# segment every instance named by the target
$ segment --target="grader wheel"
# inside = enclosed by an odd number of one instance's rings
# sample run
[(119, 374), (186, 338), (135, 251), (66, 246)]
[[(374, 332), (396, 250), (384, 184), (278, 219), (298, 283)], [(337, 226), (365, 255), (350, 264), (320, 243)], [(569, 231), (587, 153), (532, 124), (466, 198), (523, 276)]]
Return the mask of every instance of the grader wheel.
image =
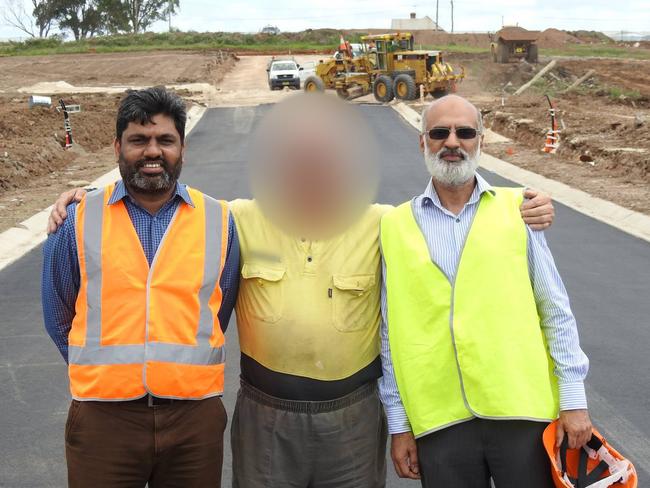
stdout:
[(390, 77), (383, 75), (379, 75), (375, 80), (373, 84), (373, 92), (376, 100), (385, 103), (390, 102), (394, 97), (393, 89), (392, 85), (393, 85), (392, 81)]
[(415, 82), (411, 76), (407, 74), (399, 74), (395, 79), (393, 85), (393, 89), (394, 95), (397, 99), (402, 100), (412, 100), (416, 98), (417, 94), (417, 88)]
[(320, 77), (314, 76), (310, 76), (305, 80), (304, 85), (304, 92), (322, 92), (326, 89), (324, 83)]

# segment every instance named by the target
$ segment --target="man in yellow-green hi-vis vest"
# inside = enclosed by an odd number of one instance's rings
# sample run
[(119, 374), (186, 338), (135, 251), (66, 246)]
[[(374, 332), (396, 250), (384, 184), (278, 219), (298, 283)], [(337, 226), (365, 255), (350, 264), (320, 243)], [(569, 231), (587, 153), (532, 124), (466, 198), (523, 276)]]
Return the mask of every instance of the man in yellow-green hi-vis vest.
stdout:
[(522, 189), (493, 188), (476, 172), (480, 151), (482, 124), (479, 110), (459, 96), (447, 96), (431, 104), (423, 113), (420, 144), (431, 179), (424, 193), (384, 215), (381, 222), (381, 243), (384, 268), (382, 294), (382, 359), (384, 375), (380, 382), (380, 395), (386, 409), (392, 441), (392, 457), (399, 476), (422, 480), (423, 487), (489, 487), (491, 478), (498, 488), (541, 488), (553, 486), (542, 442), (542, 432), (549, 422), (560, 416), (558, 442), (567, 434), (571, 448), (581, 446), (590, 438), (591, 430), (583, 382), (588, 370), (588, 360), (580, 348), (577, 329), (565, 290), (542, 232), (533, 232), (520, 220), (518, 208), (523, 198)]

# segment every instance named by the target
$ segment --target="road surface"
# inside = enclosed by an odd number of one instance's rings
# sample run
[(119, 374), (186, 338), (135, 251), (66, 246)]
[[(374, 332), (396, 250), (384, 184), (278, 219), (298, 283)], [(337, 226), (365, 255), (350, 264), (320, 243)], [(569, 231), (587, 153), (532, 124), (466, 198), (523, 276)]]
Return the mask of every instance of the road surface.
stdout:
[[(557, 222), (547, 236), (572, 299), (572, 304), (580, 325), (582, 344), (591, 361), (588, 389), (591, 413), (597, 426), (637, 464), (643, 487), (650, 479), (650, 357), (647, 352), (650, 345), (650, 245), (557, 204)], [(0, 272), (0, 487), (65, 487), (65, 469), (63, 434), (69, 399), (65, 367), (57, 351), (45, 333), (42, 324), (40, 297), (41, 247)], [(249, 196), (245, 165), (252, 129), (269, 106), (210, 109), (189, 137), (187, 159), (182, 180), (217, 198), (230, 199)], [(417, 145), (417, 134), (389, 107), (367, 105), (359, 107), (379, 136), (381, 163), (383, 177), (378, 198), (380, 202), (397, 204), (422, 191), (427, 183), (427, 175)], [(225, 402), (231, 414), (237, 386), (238, 364), (237, 336), (233, 319), (227, 335), (229, 343)], [(388, 488), (417, 487), (418, 483), (396, 480), (390, 462)], [(230, 456), (227, 448), (224, 469), (224, 487), (230, 486)], [(496, 175), (484, 174), (493, 184), (510, 185)]]

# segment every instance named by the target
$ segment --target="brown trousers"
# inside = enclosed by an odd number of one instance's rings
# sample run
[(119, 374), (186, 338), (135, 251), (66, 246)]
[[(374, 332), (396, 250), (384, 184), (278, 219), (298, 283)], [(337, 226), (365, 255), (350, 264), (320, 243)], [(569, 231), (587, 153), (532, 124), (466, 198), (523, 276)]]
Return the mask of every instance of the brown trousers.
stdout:
[(120, 402), (72, 401), (65, 430), (68, 483), (70, 488), (144, 488), (147, 483), (149, 488), (194, 487), (220, 488), (223, 456), (223, 435), (228, 417), (219, 397), (195, 401), (178, 401), (170, 404), (150, 407), (146, 403), (134, 402)]

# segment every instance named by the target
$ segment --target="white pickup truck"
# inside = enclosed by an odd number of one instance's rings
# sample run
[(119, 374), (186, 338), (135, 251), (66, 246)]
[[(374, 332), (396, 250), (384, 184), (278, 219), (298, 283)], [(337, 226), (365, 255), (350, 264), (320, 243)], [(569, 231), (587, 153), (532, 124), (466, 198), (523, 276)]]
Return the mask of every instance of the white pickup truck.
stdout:
[(301, 78), (300, 73), (302, 69), (293, 59), (272, 59), (267, 67), (269, 88), (272, 90), (281, 89), (286, 86), (288, 86), (296, 89), (300, 89), (301, 83)]

